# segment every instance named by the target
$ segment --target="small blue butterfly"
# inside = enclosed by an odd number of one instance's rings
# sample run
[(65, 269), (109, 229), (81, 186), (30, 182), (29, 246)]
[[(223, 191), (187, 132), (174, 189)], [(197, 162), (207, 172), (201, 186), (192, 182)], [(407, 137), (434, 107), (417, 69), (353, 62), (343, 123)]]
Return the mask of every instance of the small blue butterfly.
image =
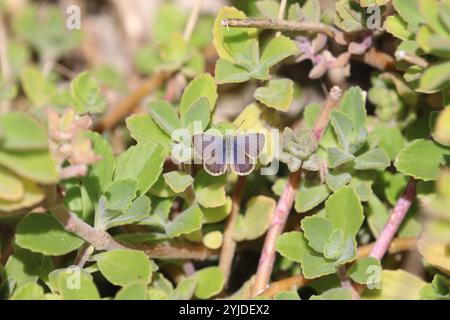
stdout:
[(230, 169), (239, 175), (248, 175), (253, 171), (256, 165), (256, 159), (260, 154), (264, 146), (265, 140), (265, 136), (261, 133), (255, 133), (231, 135), (217, 135), (204, 133), (202, 134), (197, 134), (193, 136), (194, 152), (196, 156), (202, 159), (204, 169), (211, 175), (218, 176), (223, 174)]

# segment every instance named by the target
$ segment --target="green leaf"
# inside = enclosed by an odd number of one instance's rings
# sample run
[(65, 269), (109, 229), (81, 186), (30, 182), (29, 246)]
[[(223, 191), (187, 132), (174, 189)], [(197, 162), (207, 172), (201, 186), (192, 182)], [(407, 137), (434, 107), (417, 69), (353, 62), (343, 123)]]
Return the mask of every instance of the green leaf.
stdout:
[(126, 121), (127, 127), (130, 132), (131, 137), (141, 144), (148, 143), (160, 144), (164, 149), (164, 153), (168, 153), (170, 146), (171, 139), (169, 135), (160, 128), (152, 118), (151, 116), (144, 114), (136, 114), (127, 118)]
[(226, 204), (226, 195), (224, 186), (225, 182), (225, 176), (211, 176), (204, 171), (201, 171), (195, 179), (194, 186), (197, 202), (203, 207), (210, 208), (214, 208), (222, 206)]
[(331, 148), (327, 148), (328, 160), (328, 167), (331, 168), (335, 168), (342, 165), (352, 161), (356, 158), (351, 154), (341, 149), (333, 147), (329, 147)]
[(0, 126), (2, 129), (3, 134), (0, 140), (0, 147), (5, 150), (15, 151), (28, 150), (48, 150), (48, 137), (45, 128), (30, 116), (24, 113), (18, 112), (10, 112), (0, 115)]
[(24, 67), (23, 67), (20, 73), (20, 77), (23, 89), (27, 97), (34, 106), (38, 107), (42, 107), (49, 103), (56, 92), (56, 88), (42, 73), (38, 68), (34, 66), (29, 65)]
[(99, 270), (105, 277), (108, 281), (115, 285), (125, 286), (136, 281), (143, 281), (148, 284), (151, 280), (151, 268), (150, 261), (145, 253), (139, 251), (127, 249), (118, 249), (101, 253), (95, 256)]
[(446, 9), (441, 6), (445, 5), (435, 0), (428, 1), (426, 0), (420, 0), (418, 4), (419, 4), (419, 8), (421, 16), (426, 23), (437, 33), (445, 36), (449, 36), (449, 31), (441, 20), (439, 16), (439, 12)]
[(343, 230), (345, 238), (350, 237), (355, 237), (364, 220), (362, 205), (354, 189), (350, 187), (343, 187), (337, 191), (325, 201), (326, 216), (332, 221), (334, 229), (340, 228)]
[(283, 291), (279, 292), (274, 296), (274, 300), (301, 300), (297, 292), (298, 291), (292, 290), (294, 291)]
[(45, 196), (43, 191), (36, 183), (26, 180), (21, 179), (20, 182), (23, 188), (23, 191), (20, 199), (13, 201), (12, 199), (11, 201), (3, 199), (0, 199), (0, 212), (10, 212), (25, 208), (31, 207), (39, 203), (43, 200)]
[(247, 207), (244, 216), (239, 218), (233, 237), (235, 241), (252, 240), (257, 239), (265, 233), (269, 225), (271, 216), (275, 209), (276, 203), (274, 199), (264, 196), (258, 196), (250, 199), (247, 203)]
[(210, 121), (210, 109), (208, 101), (206, 97), (202, 97), (192, 104), (192, 105), (182, 117), (182, 121), (186, 129), (191, 125), (192, 125), (196, 122), (200, 122), (202, 131), (203, 131), (207, 128)]
[(0, 200), (11, 201), (11, 202), (20, 201), (23, 197), (25, 192), (24, 187), (19, 178), (7, 170), (0, 167)]
[(208, 299), (222, 291), (225, 281), (223, 273), (219, 267), (208, 267), (196, 272), (194, 277), (197, 281), (197, 285), (195, 291), (195, 296), (200, 299)]
[(329, 188), (334, 192), (350, 182), (351, 182), (352, 178), (352, 177), (349, 173), (345, 172), (340, 173), (338, 172), (329, 171), (326, 176), (326, 183)]
[(185, 89), (181, 98), (180, 105), (180, 116), (184, 119), (189, 109), (202, 97), (207, 98), (211, 112), (214, 110), (216, 102), (218, 96), (217, 91), (217, 86), (212, 76), (206, 73), (200, 75), (193, 79)]
[(262, 1), (257, 1), (255, 2), (256, 6), (261, 13), (267, 18), (272, 19), (278, 19), (278, 15), (279, 9), (280, 6), (278, 2), (273, 0), (260, 0)]
[(386, 31), (390, 33), (394, 36), (402, 40), (404, 40), (413, 39), (414, 35), (415, 34), (408, 30), (408, 28), (407, 23), (399, 16), (395, 15), (391, 15), (386, 18), (386, 19), (384, 23), (384, 27)]
[(108, 142), (99, 134), (95, 132), (88, 132), (85, 133), (91, 141), (93, 145), (94, 152), (102, 159), (92, 165), (90, 170), (86, 176), (82, 178), (83, 183), (86, 187), (90, 196), (94, 203), (98, 201), (101, 193), (103, 193), (112, 181), (115, 167), (115, 160), (112, 149)]
[(272, 39), (263, 50), (258, 68), (261, 70), (267, 70), (288, 57), (298, 53), (298, 49), (294, 42), (285, 36), (278, 36), (272, 38)]
[(151, 207), (151, 203), (150, 199), (146, 196), (141, 196), (135, 200), (129, 205), (122, 209), (115, 208), (111, 208), (105, 197), (101, 197), (98, 204), (96, 211), (96, 216), (95, 227), (102, 230), (106, 230), (115, 226), (131, 224), (139, 222), (143, 219), (147, 217), (150, 211)]
[(398, 155), (394, 163), (395, 166), (399, 172), (412, 177), (426, 181), (436, 180), (438, 176), (440, 166), (443, 162), (443, 158), (444, 152), (443, 148), (432, 141), (421, 139), (413, 141), (404, 148)]
[(14, 278), (14, 279), (18, 288), (26, 284), (35, 282), (38, 280), (42, 267), (44, 258), (41, 254), (32, 252), (28, 250), (19, 248), (8, 258), (4, 270), (4, 279)]
[(50, 273), (49, 278), (50, 286), (53, 293), (57, 292), (61, 294), (62, 299), (67, 300), (95, 300), (100, 299), (99, 293), (90, 274), (86, 271), (76, 266), (73, 266), (66, 269), (59, 269)]
[(324, 247), (327, 243), (333, 231), (333, 227), (332, 223), (328, 218), (315, 215), (314, 216), (306, 217), (301, 221), (301, 227), (304, 232), (304, 237), (307, 239), (310, 246), (312, 248), (319, 253), (323, 253)]
[(203, 214), (201, 210), (198, 205), (194, 204), (176, 216), (174, 220), (173, 220), (167, 225), (166, 230), (167, 235), (171, 238), (180, 236), (180, 235), (193, 232), (199, 230), (202, 226)]
[[(323, 251), (324, 257), (327, 259), (337, 259), (341, 257), (343, 253), (344, 249), (344, 235), (342, 229), (334, 229), (330, 236), (328, 240), (324, 246)], [(344, 261), (348, 257), (343, 257)]]
[(404, 20), (408, 22), (408, 24), (416, 25), (416, 26), (423, 21), (423, 20), (420, 14), (418, 2), (416, 1), (410, 2), (412, 1), (404, 0), (393, 0), (393, 2), (392, 3), (395, 9), (400, 15)]
[(227, 196), (225, 205), (219, 207), (209, 208), (202, 208), (204, 219), (204, 223), (206, 224), (211, 223), (215, 223), (223, 220), (228, 216), (231, 211), (232, 206), (232, 202), (230, 197), (228, 197)]
[(71, 83), (71, 92), (72, 102), (74, 107), (77, 112), (82, 113), (99, 113), (103, 112), (106, 106), (106, 101), (102, 95), (99, 88), (97, 83), (89, 71), (85, 71), (77, 75), (77, 76)]
[(226, 18), (232, 18), (245, 19), (247, 15), (233, 7), (224, 7), (218, 12), (214, 22), (213, 35), (213, 43), (218, 53), (219, 57), (233, 62), (234, 56), (236, 53), (243, 52), (245, 48), (252, 39), (256, 39), (257, 36), (256, 29), (252, 28), (239, 28), (222, 26), (222, 20)]
[(342, 112), (337, 110), (333, 110), (331, 114), (331, 124), (338, 139), (339, 143), (344, 149), (346, 151), (350, 151), (350, 144), (352, 139), (353, 125), (351, 118)]
[(44, 214), (31, 213), (23, 218), (18, 225), (16, 231), (15, 242), (21, 247), (39, 253), (52, 256), (59, 256), (70, 252), (80, 247), (84, 242), (82, 239), (64, 230), (57, 220), (50, 215)]
[(423, 287), (420, 292), (421, 298), (427, 300), (449, 300), (450, 298), (449, 281), (443, 276), (439, 274), (436, 274), (433, 279), (431, 283)]
[(394, 161), (397, 155), (405, 145), (406, 141), (398, 127), (378, 126), (370, 133), (369, 138), (369, 143), (373, 146), (378, 146), (384, 150), (388, 155), (391, 161)]
[(307, 183), (303, 183), (299, 189), (296, 194), (295, 201), (295, 210), (300, 213), (309, 211), (314, 208), (321, 203), (328, 197), (329, 193), (328, 189), (326, 185), (311, 185)]
[(215, 77), (217, 84), (234, 83), (239, 83), (247, 81), (250, 79), (250, 75), (248, 71), (244, 68), (235, 64), (224, 59), (218, 59), (216, 63), (215, 70)]
[(448, 86), (450, 79), (450, 62), (445, 62), (443, 63), (439, 63), (427, 68), (420, 79), (420, 85), (417, 91), (422, 92), (432, 92), (437, 91), (443, 89)]
[(344, 94), (342, 98), (340, 106), (340, 110), (345, 114), (351, 119), (353, 128), (357, 130), (362, 127), (365, 123), (366, 114), (365, 101), (365, 96), (362, 91), (360, 87), (354, 86), (347, 90)]
[(372, 170), (374, 169), (379, 170), (383, 170), (390, 165), (390, 160), (388, 155), (383, 149), (379, 148), (375, 148), (368, 151), (356, 157), (355, 162), (354, 169), (359, 170)]
[(163, 100), (158, 100), (149, 102), (149, 110), (152, 117), (155, 122), (170, 136), (171, 136), (174, 131), (183, 127), (183, 126), (175, 110), (171, 104)]
[(350, 278), (354, 281), (360, 284), (371, 285), (376, 285), (376, 282), (373, 282), (373, 273), (377, 270), (381, 271), (381, 267), (380, 262), (376, 258), (370, 257), (366, 257), (356, 261), (350, 268), (348, 271)]
[(328, 290), (323, 293), (320, 295), (314, 295), (309, 299), (312, 300), (351, 300), (352, 298), (352, 293), (350, 289), (342, 288), (335, 288)]
[(274, 80), (269, 80), (267, 86), (263, 87), (257, 88), (254, 95), (255, 99), (256, 99), (268, 106), (277, 110), (287, 111), (292, 102), (294, 90), (293, 87), (293, 81), (289, 79), (278, 79)]
[(419, 278), (409, 273), (399, 269), (400, 270), (382, 270), (382, 272), (373, 272), (373, 280), (381, 280), (381, 289), (366, 289), (362, 297), (363, 299), (374, 300), (420, 300), (420, 291), (426, 283)]
[(286, 258), (293, 261), (300, 263), (304, 254), (313, 251), (309, 247), (306, 239), (302, 233), (297, 231), (293, 231), (289, 232), (286, 232), (280, 235), (276, 240), (276, 251)]
[(117, 180), (111, 183), (106, 190), (105, 193), (107, 200), (107, 207), (114, 210), (123, 210), (127, 209), (130, 205), (132, 200), (135, 198), (137, 190), (137, 184), (136, 180), (126, 179), (122, 180)]
[(14, 293), (11, 298), (11, 300), (44, 300), (44, 290), (41, 286), (36, 283), (28, 283), (26, 284), (18, 287), (18, 288)]
[(336, 264), (334, 260), (327, 259), (320, 255), (316, 253), (305, 253), (302, 257), (301, 266), (304, 276), (308, 279), (312, 279), (316, 278), (336, 272)]
[(178, 171), (173, 171), (163, 174), (164, 179), (167, 185), (176, 193), (181, 193), (189, 186), (193, 183), (194, 179), (188, 174), (184, 172)]
[(172, 301), (173, 300), (190, 300), (194, 294), (197, 284), (197, 280), (194, 276), (190, 278), (185, 278), (180, 281), (171, 296)]
[(125, 152), (119, 156), (114, 176), (114, 180), (133, 179), (138, 181), (138, 190), (140, 195), (145, 194), (157, 180), (162, 171), (162, 167), (165, 159), (163, 153), (162, 146), (151, 143), (143, 143), (131, 147)]
[(207, 248), (215, 250), (220, 248), (222, 246), (223, 240), (223, 236), (222, 232), (218, 231), (211, 231), (203, 236), (202, 241), (202, 242)]
[(147, 286), (146, 282), (142, 281), (137, 281), (128, 284), (120, 289), (117, 293), (115, 297), (115, 300), (147, 300)]
[(34, 181), (46, 184), (50, 184), (58, 182), (59, 178), (59, 175), (56, 168), (56, 164), (51, 155), (48, 151), (30, 151), (16, 152), (1, 150), (0, 148), (0, 164), (16, 173), (18, 175)]

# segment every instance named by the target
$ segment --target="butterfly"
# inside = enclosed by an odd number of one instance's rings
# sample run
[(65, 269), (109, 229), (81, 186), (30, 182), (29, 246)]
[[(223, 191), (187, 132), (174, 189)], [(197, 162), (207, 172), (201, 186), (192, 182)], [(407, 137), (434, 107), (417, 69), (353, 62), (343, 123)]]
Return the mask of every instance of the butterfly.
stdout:
[(211, 175), (218, 176), (223, 174), (230, 169), (239, 175), (248, 175), (253, 171), (256, 165), (256, 159), (260, 154), (264, 146), (265, 140), (265, 136), (261, 133), (254, 133), (230, 135), (219, 135), (203, 133), (193, 135), (194, 154), (202, 160), (205, 171)]

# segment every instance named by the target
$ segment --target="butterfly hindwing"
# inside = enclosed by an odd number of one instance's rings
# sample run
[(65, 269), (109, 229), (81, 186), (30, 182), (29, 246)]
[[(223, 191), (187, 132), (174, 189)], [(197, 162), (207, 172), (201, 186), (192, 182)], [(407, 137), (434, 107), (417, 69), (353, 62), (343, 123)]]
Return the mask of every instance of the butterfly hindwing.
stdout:
[(256, 159), (262, 151), (265, 141), (264, 135), (260, 133), (251, 133), (247, 134), (242, 134), (226, 136), (207, 134), (195, 134), (193, 139), (194, 145), (194, 154), (202, 159), (204, 168), (209, 174), (216, 176), (224, 174), (227, 170), (229, 165), (238, 175), (248, 175), (254, 170), (256, 163)]

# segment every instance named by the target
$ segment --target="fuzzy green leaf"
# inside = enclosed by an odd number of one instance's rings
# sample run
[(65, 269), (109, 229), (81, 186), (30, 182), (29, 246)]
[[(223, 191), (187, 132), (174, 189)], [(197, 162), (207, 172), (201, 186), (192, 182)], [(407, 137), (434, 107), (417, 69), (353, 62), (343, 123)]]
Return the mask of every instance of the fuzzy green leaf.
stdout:
[(200, 75), (193, 79), (185, 89), (181, 98), (180, 105), (180, 114), (182, 118), (184, 118), (189, 109), (202, 97), (207, 99), (211, 111), (213, 111), (215, 107), (216, 101), (218, 96), (217, 91), (217, 86), (214, 80), (211, 75), (205, 73)]
[(150, 261), (145, 253), (139, 251), (127, 249), (117, 249), (101, 253), (95, 256), (99, 270), (105, 277), (108, 281), (115, 285), (119, 285), (124, 286), (139, 280), (148, 283), (151, 281), (151, 270)]
[(305, 238), (307, 239), (309, 244), (313, 249), (319, 253), (323, 253), (324, 247), (327, 243), (333, 231), (333, 227), (332, 223), (328, 218), (315, 215), (316, 216), (305, 217), (301, 222), (301, 226), (304, 233)]
[(383, 170), (390, 165), (390, 160), (388, 155), (383, 149), (379, 148), (375, 148), (368, 151), (356, 157), (355, 162), (354, 169), (359, 170), (370, 170), (374, 169), (379, 170)]
[(163, 100), (157, 100), (149, 103), (149, 110), (152, 117), (155, 122), (170, 136), (171, 136), (174, 131), (183, 127), (183, 126), (175, 110), (171, 104)]
[(270, 80), (267, 85), (267, 86), (256, 89), (254, 96), (257, 100), (272, 108), (283, 111), (287, 111), (292, 102), (294, 90), (293, 89), (293, 81), (289, 79), (277, 79), (275, 80)]
[(197, 285), (195, 291), (195, 296), (200, 299), (207, 299), (221, 292), (223, 288), (225, 281), (224, 276), (222, 270), (218, 267), (209, 267), (201, 270), (197, 271), (194, 277), (197, 281)]
[(440, 165), (443, 163), (444, 149), (432, 141), (422, 139), (418, 139), (407, 145), (398, 155), (394, 164), (398, 171), (409, 176), (426, 181), (436, 180), (438, 176)]
[(358, 197), (353, 188), (349, 187), (343, 187), (337, 191), (331, 196), (328, 199), (325, 203), (326, 213), (327, 217), (331, 220), (335, 229), (340, 228), (343, 230), (345, 238), (350, 237), (355, 237), (361, 226), (364, 219), (362, 206)]
[(34, 252), (41, 253), (46, 255), (57, 256), (68, 253), (80, 247), (84, 242), (82, 239), (64, 230), (60, 223), (53, 217), (47, 214), (41, 214), (31, 213), (23, 218), (17, 226), (15, 241), (20, 247), (28, 249)]
[(99, 113), (103, 111), (106, 106), (106, 102), (104, 98), (101, 94), (100, 90), (96, 82), (88, 70), (81, 73), (72, 81), (71, 86), (71, 92), (72, 102), (75, 109), (80, 113)]
[(367, 257), (358, 260), (354, 263), (348, 271), (349, 275), (351, 279), (360, 284), (371, 285), (377, 284), (369, 281), (374, 277), (372, 277), (373, 273), (376, 269), (381, 270), (381, 266), (379, 261), (375, 258), (371, 257)]
[(316, 185), (302, 184), (302, 185), (296, 195), (295, 200), (295, 210), (300, 213), (308, 211), (312, 209), (324, 201), (328, 197), (329, 193), (326, 185)]
[(166, 230), (167, 235), (171, 238), (180, 236), (180, 235), (193, 232), (200, 229), (202, 225), (203, 215), (201, 209), (195, 204), (190, 207), (179, 214), (167, 225)]
[(178, 171), (172, 171), (167, 173), (163, 174), (164, 179), (167, 184), (174, 192), (178, 193), (182, 193), (187, 187), (193, 183), (194, 179), (188, 174), (184, 172)]
[(59, 269), (52, 272), (49, 276), (50, 287), (51, 287), (53, 293), (58, 292), (64, 300), (96, 300), (101, 298), (91, 275), (86, 271), (78, 267), (74, 266), (66, 269)]

